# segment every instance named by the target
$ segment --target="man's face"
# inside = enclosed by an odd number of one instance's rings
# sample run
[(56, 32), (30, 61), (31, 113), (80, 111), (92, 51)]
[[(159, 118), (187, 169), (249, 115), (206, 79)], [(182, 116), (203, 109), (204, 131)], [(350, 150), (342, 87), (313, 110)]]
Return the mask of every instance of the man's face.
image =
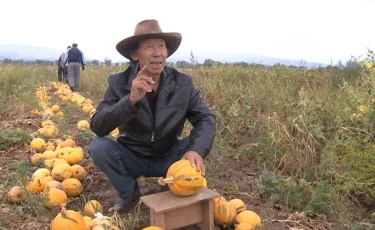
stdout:
[(140, 68), (142, 68), (146, 65), (148, 66), (147, 69), (149, 73), (154, 75), (159, 74), (163, 71), (165, 64), (166, 66), (166, 61), (168, 53), (165, 41), (162, 39), (148, 39), (141, 41), (137, 50), (135, 53), (133, 58), (134, 58), (139, 61)]

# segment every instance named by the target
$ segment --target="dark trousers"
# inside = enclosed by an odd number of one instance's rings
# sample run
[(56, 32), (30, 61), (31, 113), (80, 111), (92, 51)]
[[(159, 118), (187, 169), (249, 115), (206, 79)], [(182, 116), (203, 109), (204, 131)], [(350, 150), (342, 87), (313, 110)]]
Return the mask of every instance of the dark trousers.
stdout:
[(116, 141), (106, 137), (95, 137), (91, 143), (89, 152), (95, 165), (108, 177), (111, 184), (117, 191), (121, 198), (125, 198), (132, 195), (136, 186), (136, 178), (142, 175), (146, 177), (165, 177), (169, 166), (182, 158), (186, 151), (189, 143), (189, 136), (179, 141), (175, 147), (171, 150), (167, 156), (156, 159), (146, 159), (141, 157)]
[(63, 71), (64, 80), (67, 84), (68, 82), (68, 66), (64, 66)]
[(62, 82), (63, 78), (63, 71), (64, 69), (60, 66), (58, 66), (58, 81), (61, 82)]

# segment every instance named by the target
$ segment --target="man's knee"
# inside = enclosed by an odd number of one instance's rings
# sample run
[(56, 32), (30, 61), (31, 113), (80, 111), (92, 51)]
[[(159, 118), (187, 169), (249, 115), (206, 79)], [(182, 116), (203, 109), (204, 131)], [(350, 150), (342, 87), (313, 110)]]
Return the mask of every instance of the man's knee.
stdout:
[(184, 151), (186, 151), (189, 145), (190, 141), (190, 136), (187, 136), (180, 140), (178, 145), (179, 149), (180, 149)]
[(106, 137), (94, 137), (90, 145), (89, 150), (89, 154), (95, 163), (96, 160), (98, 162), (104, 159), (103, 157), (107, 156), (110, 149), (111, 145), (113, 145), (113, 140), (110, 139)]

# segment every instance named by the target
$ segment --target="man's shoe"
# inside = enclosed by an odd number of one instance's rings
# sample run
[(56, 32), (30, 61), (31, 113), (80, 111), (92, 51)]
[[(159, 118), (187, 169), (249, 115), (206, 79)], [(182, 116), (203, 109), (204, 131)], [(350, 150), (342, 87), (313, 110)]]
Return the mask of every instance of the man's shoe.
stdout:
[(76, 89), (72, 86), (70, 86), (71, 91), (74, 92), (75, 90)]
[(124, 213), (129, 212), (132, 206), (133, 200), (133, 196), (123, 199), (119, 197), (118, 196), (114, 204), (114, 211), (118, 212), (119, 213)]
[(114, 204), (114, 211), (118, 212), (119, 213), (125, 213), (129, 212), (134, 202), (138, 197), (139, 199), (140, 194), (138, 189), (135, 189), (135, 190), (132, 195), (124, 199), (120, 198), (122, 197), (117, 197), (117, 198)]

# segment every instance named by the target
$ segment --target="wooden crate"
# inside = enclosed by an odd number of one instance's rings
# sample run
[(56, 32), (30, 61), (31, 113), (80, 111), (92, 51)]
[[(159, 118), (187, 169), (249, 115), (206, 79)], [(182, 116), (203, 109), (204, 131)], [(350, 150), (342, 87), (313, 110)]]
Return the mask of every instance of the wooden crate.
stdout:
[(143, 196), (140, 199), (144, 204), (150, 208), (150, 226), (157, 226), (165, 230), (177, 229), (195, 224), (201, 229), (208, 230), (214, 230), (214, 224), (213, 199), (221, 195), (207, 188), (201, 188), (197, 193), (186, 197), (180, 197), (175, 195), (169, 191)]

